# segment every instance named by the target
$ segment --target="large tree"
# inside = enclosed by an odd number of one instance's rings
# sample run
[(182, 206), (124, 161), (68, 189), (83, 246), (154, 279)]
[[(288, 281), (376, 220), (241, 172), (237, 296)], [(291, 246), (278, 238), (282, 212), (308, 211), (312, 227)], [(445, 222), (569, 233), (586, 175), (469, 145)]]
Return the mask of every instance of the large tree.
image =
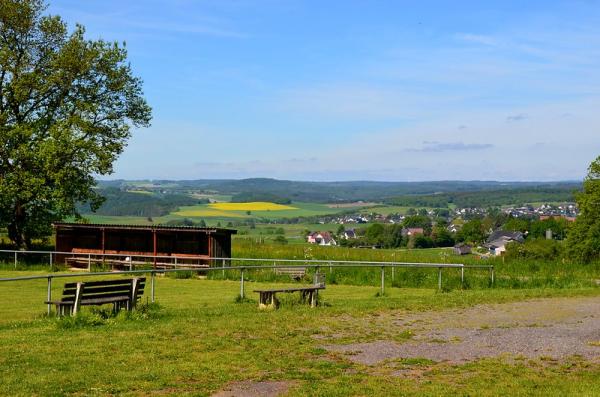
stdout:
[(588, 262), (593, 259), (600, 259), (600, 156), (589, 165), (588, 174), (583, 183), (583, 191), (576, 195), (576, 200), (580, 213), (576, 220), (568, 232), (567, 245), (567, 251), (570, 257), (577, 260)]
[(89, 202), (96, 209), (103, 199), (94, 191), (95, 176), (113, 173), (113, 163), (124, 148), (131, 133), (131, 128), (149, 126), (152, 111), (143, 97), (141, 80), (133, 76), (124, 45), (100, 40), (85, 40), (83, 27), (78, 25), (69, 33), (66, 23), (58, 16), (45, 15), (46, 6), (42, 0), (0, 0), (0, 226), (7, 228), (11, 240), (19, 247), (30, 245), (31, 239), (49, 234), (51, 222), (69, 216), (78, 216), (76, 202)]

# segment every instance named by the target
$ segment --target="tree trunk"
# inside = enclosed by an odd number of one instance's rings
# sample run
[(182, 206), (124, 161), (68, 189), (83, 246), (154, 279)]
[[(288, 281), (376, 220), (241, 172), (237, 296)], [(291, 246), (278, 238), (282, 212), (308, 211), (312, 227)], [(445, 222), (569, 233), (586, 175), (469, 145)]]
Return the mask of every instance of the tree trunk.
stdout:
[(25, 239), (23, 230), (26, 219), (26, 214), (23, 206), (19, 203), (17, 203), (14, 208), (14, 215), (12, 221), (8, 224), (7, 228), (8, 232), (8, 236), (15, 245), (18, 250), (24, 247)]

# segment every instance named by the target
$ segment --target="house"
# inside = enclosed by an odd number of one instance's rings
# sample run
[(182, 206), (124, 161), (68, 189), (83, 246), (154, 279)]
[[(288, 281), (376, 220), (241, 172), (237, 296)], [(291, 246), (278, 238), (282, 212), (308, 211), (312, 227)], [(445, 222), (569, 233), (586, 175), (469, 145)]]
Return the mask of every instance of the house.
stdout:
[(489, 237), (487, 241), (484, 245), (489, 250), (491, 254), (498, 256), (503, 254), (506, 250), (506, 245), (510, 242), (514, 242), (523, 243), (525, 238), (523, 233), (516, 231), (511, 231), (495, 230)]
[(313, 244), (317, 243), (317, 236), (320, 234), (317, 232), (312, 232), (307, 235), (307, 242), (311, 244)]
[(470, 245), (463, 243), (459, 243), (454, 246), (453, 250), (456, 255), (466, 255), (471, 253), (472, 252), (472, 248)]
[(354, 229), (348, 229), (343, 232), (342, 237), (343, 238), (347, 240), (350, 239), (354, 239), (356, 238), (356, 234)]
[(307, 242), (313, 244), (317, 244), (323, 246), (334, 246), (338, 244), (333, 237), (330, 232), (311, 232), (307, 237)]

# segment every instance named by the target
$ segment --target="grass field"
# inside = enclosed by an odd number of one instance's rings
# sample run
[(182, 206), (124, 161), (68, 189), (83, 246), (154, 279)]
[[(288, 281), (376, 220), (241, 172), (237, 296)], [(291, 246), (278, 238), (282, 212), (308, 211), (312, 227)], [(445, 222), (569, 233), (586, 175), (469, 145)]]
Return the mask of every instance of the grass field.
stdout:
[[(235, 303), (239, 282), (164, 277), (157, 280), (156, 290), (158, 306), (143, 307), (136, 314), (105, 318), (87, 310), (75, 320), (44, 317), (45, 280), (0, 284), (0, 300), (12, 302), (0, 308), (0, 395), (209, 395), (239, 381), (278, 381), (288, 385), (288, 395), (342, 396), (357, 395), (591, 395), (600, 393), (599, 366), (574, 357), (564, 362), (555, 362), (542, 359), (512, 361), (501, 358), (491, 358), (463, 364), (436, 363), (426, 360), (408, 360), (372, 365), (357, 364), (344, 355), (333, 353), (323, 348), (323, 344), (376, 341), (384, 337), (402, 343), (414, 337), (393, 319), (404, 314), (471, 306), (483, 303), (504, 302), (543, 297), (598, 295), (598, 289), (471, 290), (437, 293), (430, 289), (390, 289), (385, 297), (376, 297), (377, 287), (328, 286), (321, 296), (323, 304), (314, 310), (297, 304), (293, 298), (283, 299), (281, 309), (274, 311), (259, 311), (252, 293), (248, 301)], [(35, 274), (31, 272), (1, 271), (0, 277)], [(247, 283), (247, 291), (270, 284)], [(59, 293), (61, 283), (55, 283), (54, 292)]]
[(250, 216), (245, 214), (232, 211), (227, 211), (216, 209), (206, 206), (183, 206), (177, 211), (171, 214), (184, 218), (217, 218), (225, 220), (233, 218), (250, 218)]
[(227, 211), (272, 211), (291, 210), (295, 210), (299, 208), (288, 205), (285, 205), (268, 202), (253, 202), (235, 203), (232, 202), (228, 203), (213, 203), (208, 205), (212, 208)]

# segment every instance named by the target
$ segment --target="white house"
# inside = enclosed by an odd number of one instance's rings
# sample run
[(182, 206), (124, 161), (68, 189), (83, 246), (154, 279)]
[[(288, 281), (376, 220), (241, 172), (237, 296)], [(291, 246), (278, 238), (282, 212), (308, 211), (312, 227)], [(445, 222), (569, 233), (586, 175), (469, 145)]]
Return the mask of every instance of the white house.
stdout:
[(337, 245), (337, 244), (331, 233), (327, 232), (311, 232), (307, 237), (307, 242), (313, 244), (324, 246), (333, 246)]

